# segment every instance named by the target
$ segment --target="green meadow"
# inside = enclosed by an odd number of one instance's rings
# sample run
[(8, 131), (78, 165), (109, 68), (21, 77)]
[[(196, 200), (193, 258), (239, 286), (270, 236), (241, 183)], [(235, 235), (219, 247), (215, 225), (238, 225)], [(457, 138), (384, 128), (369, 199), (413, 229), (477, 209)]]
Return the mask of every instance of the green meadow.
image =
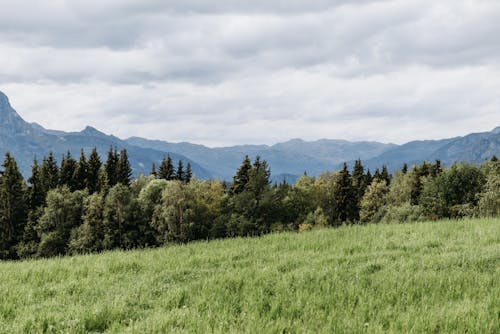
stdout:
[(471, 220), (385, 225), (347, 226), (335, 229), (322, 229), (301, 233), (272, 234), (257, 238), (238, 238), (143, 250), (110, 252), (92, 255), (12, 262), (0, 262), (0, 332), (7, 333), (328, 333), (500, 333), (500, 219), (469, 219)]

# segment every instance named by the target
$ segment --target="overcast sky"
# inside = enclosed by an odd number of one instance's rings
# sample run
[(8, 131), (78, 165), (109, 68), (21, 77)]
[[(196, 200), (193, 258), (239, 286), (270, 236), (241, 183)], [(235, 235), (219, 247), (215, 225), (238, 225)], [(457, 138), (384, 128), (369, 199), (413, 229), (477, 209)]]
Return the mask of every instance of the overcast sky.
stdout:
[(416, 139), (442, 138), (489, 130), (500, 124), (500, 0), (396, 0), (392, 1), (292, 0), (179, 0), (175, 1), (163, 0), (0, 0), (0, 90), (8, 95), (15, 109), (28, 121), (53, 129), (78, 131), (89, 125), (123, 138), (136, 136), (173, 141), (187, 141), (215, 146), (249, 143), (273, 143), (299, 137), (308, 140), (324, 138), (356, 140), (371, 140), (400, 143)]

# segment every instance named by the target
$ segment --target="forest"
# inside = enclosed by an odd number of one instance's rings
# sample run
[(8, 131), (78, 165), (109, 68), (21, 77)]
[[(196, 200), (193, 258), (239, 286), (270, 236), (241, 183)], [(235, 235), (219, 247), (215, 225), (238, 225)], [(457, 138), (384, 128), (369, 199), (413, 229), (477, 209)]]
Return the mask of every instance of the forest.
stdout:
[(370, 173), (358, 159), (351, 171), (345, 163), (342, 170), (323, 173), (316, 177), (305, 174), (294, 184), (270, 182), (271, 170), (266, 161), (257, 157), (252, 162), (247, 155), (230, 182), (215, 180), (200, 180), (193, 177), (190, 165), (179, 160), (175, 166), (170, 156), (165, 157), (157, 169), (153, 164), (150, 175), (141, 175), (133, 180), (126, 150), (119, 151), (111, 147), (104, 163), (94, 148), (87, 157), (83, 149), (77, 161), (68, 151), (59, 164), (52, 153), (42, 159), (41, 164), (34, 158), (31, 175), (26, 181), (18, 169), (15, 158), (7, 152), (0, 171), (0, 260), (44, 257), (95, 252), (116, 249), (127, 249), (162, 246), (175, 243), (241, 236), (254, 236), (283, 231), (304, 231), (316, 228), (356, 224), (414, 222), (447, 218), (495, 217), (500, 215), (500, 161), (495, 157), (478, 166), (460, 162), (444, 168), (439, 161), (412, 166), (405, 165), (391, 175), (385, 166)]

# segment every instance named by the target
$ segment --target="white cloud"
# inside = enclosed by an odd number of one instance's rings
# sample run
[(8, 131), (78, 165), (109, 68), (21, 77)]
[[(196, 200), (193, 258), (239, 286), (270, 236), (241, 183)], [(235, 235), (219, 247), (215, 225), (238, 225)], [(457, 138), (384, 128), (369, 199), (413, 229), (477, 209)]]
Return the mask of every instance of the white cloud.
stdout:
[(29, 121), (36, 121), (49, 128), (79, 130), (88, 124), (122, 137), (134, 135), (176, 141), (191, 141), (213, 145), (245, 143), (271, 143), (295, 137), (314, 139), (323, 137), (401, 142), (422, 138), (439, 138), (492, 128), (498, 121), (500, 81), (500, 45), (496, 40), (500, 30), (500, 3), (488, 0), (436, 1), (397, 0), (393, 1), (221, 1), (216, 3), (196, 0), (182, 1), (71, 1), (55, 0), (49, 2), (19, 1), (2, 4), (0, 15), (0, 89), (10, 96), (15, 108)]

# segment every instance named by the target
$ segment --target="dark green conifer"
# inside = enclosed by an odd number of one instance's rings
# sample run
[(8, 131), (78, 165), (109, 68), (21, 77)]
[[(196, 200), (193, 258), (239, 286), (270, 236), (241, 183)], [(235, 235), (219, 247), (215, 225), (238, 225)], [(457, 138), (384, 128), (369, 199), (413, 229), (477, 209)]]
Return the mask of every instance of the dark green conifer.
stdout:
[(107, 160), (104, 168), (106, 173), (108, 186), (109, 185), (111, 187), (117, 184), (117, 170), (119, 159), (119, 157), (117, 149), (110, 146), (110, 148), (107, 155)]
[(166, 157), (168, 158), (163, 157), (161, 164), (160, 164), (158, 176), (161, 179), (169, 180), (173, 180), (174, 179), (174, 175), (175, 173), (172, 161), (170, 154)]
[(26, 202), (26, 185), (15, 160), (8, 152), (2, 165), (3, 169), (0, 173), (0, 259), (11, 259), (16, 258), (17, 254), (15, 247), (22, 237), (27, 218), (28, 206)]
[(247, 154), (241, 165), (237, 171), (236, 174), (233, 178), (233, 182), (229, 190), (231, 194), (237, 194), (242, 193), (244, 189), (249, 180), (249, 175), (250, 171), (252, 168), (251, 162)]
[(100, 191), (99, 186), (99, 176), (102, 164), (96, 148), (94, 147), (92, 150), (87, 163), (87, 167), (86, 182), (87, 188), (90, 194)]
[(155, 163), (152, 163), (152, 167), (150, 172), (150, 176), (154, 176), (152, 177), (156, 178), (158, 177), (156, 169), (156, 167)]
[(74, 174), (76, 169), (77, 163), (73, 158), (69, 150), (66, 155), (63, 155), (61, 163), (60, 174), (60, 180), (59, 185), (67, 185), (72, 191), (76, 191), (76, 186), (74, 178)]
[(86, 189), (88, 164), (87, 163), (85, 154), (83, 149), (81, 149), (80, 156), (79, 160), (76, 166), (73, 178), (74, 185), (76, 190), (81, 190)]
[(178, 165), (177, 167), (175, 179), (181, 181), (185, 181), (185, 172), (183, 167), (183, 163), (182, 160), (180, 160), (178, 161)]
[(45, 191), (47, 192), (52, 189), (54, 189), (58, 186), (59, 182), (59, 169), (58, 167), (52, 151), (51, 150), (48, 157), (44, 157), (41, 168), (41, 177), (43, 186)]
[(192, 172), (191, 165), (188, 161), (186, 168), (185, 175), (185, 182), (188, 183), (191, 181), (192, 177)]
[(120, 183), (126, 186), (129, 186), (131, 182), (132, 173), (132, 169), (128, 158), (127, 150), (123, 149), (120, 153), (117, 168), (117, 183)]

